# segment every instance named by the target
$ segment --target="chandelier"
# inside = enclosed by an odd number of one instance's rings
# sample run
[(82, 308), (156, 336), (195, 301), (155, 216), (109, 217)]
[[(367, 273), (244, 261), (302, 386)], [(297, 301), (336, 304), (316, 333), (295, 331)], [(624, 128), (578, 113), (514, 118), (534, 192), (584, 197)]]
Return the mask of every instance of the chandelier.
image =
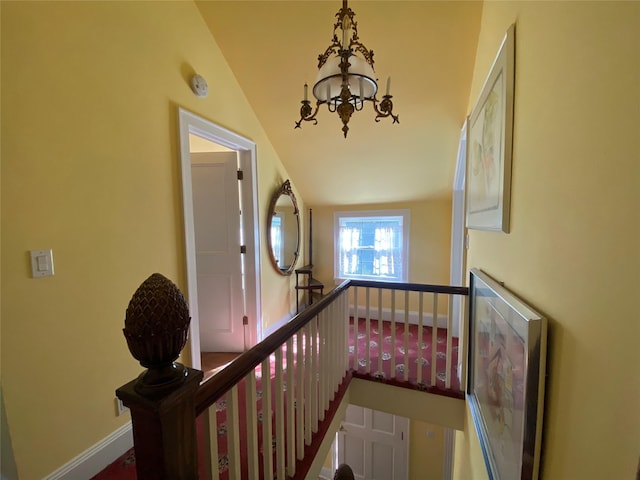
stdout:
[[(343, 0), (343, 5), (336, 15), (337, 21), (334, 25), (332, 41), (326, 51), (318, 56), (318, 75), (312, 90), (313, 95), (317, 101), (314, 110), (308, 97), (308, 84), (304, 84), (304, 97), (300, 111), (301, 119), (295, 123), (295, 128), (300, 128), (303, 121), (311, 121), (317, 125), (316, 117), (321, 105), (326, 104), (330, 112), (337, 112), (343, 124), (342, 130), (346, 139), (349, 129), (348, 124), (353, 113), (363, 109), (366, 101), (371, 102), (376, 113), (375, 121), (379, 122), (381, 118), (391, 117), (394, 123), (399, 123), (399, 116), (392, 113), (393, 107), (390, 85), (391, 77), (387, 78), (386, 93), (380, 102), (377, 98), (378, 87), (373, 66), (373, 51), (366, 48), (361, 42), (358, 35), (357, 24), (354, 20), (355, 13), (347, 6), (347, 0)], [(338, 28), (342, 31), (338, 37)]]

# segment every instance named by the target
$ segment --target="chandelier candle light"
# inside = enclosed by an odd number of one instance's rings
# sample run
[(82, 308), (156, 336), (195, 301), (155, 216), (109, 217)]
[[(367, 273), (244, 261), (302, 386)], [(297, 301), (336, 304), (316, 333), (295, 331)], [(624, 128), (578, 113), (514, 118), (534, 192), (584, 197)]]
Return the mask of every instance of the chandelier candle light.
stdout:
[[(347, 6), (347, 0), (343, 0), (342, 8), (338, 11), (331, 44), (326, 51), (318, 56), (318, 73), (316, 82), (312, 90), (313, 95), (317, 100), (315, 110), (311, 107), (311, 102), (308, 98), (308, 85), (304, 84), (304, 96), (300, 110), (301, 118), (295, 124), (295, 128), (300, 128), (303, 121), (312, 121), (317, 124), (316, 116), (321, 105), (326, 104), (330, 112), (337, 112), (343, 124), (342, 130), (346, 139), (349, 130), (348, 123), (354, 111), (362, 110), (366, 101), (371, 101), (376, 112), (375, 122), (379, 122), (380, 118), (391, 117), (394, 123), (399, 123), (399, 116), (392, 113), (393, 105), (390, 90), (391, 78), (387, 78), (386, 93), (379, 102), (376, 96), (378, 87), (373, 66), (373, 51), (366, 48), (360, 41), (357, 30), (357, 24), (354, 20), (355, 13)], [(337, 32), (339, 28), (341, 32), (340, 41)]]

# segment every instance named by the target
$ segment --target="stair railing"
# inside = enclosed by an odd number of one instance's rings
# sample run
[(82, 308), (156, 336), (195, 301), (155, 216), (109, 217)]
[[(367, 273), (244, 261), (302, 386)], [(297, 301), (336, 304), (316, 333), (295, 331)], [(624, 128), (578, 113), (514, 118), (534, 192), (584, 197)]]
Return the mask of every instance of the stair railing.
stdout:
[[(208, 410), (210, 438), (215, 441), (218, 428), (215, 406), (224, 394), (226, 411), (227, 459), (221, 458), (217, 445), (211, 445), (211, 469), (214, 480), (220, 464), (229, 469), (228, 478), (272, 479), (277, 478), (304, 478), (319, 445), (347, 386), (348, 284), (344, 283), (318, 302), (297, 315), (293, 319), (201, 385), (197, 392), (195, 402), (196, 416)], [(246, 422), (241, 422), (238, 413), (242, 408)], [(262, 416), (261, 429), (258, 427), (258, 409)], [(247, 445), (239, 445), (242, 438)], [(261, 393), (258, 400), (258, 385)], [(241, 408), (242, 396), (245, 402)]]
[[(175, 324), (185, 322), (172, 319), (176, 310), (184, 315), (187, 303), (170, 280), (154, 278), (155, 274), (140, 286), (128, 307), (125, 334), (132, 353), (148, 370), (140, 377), (117, 389), (116, 394), (131, 411), (138, 480), (195, 479), (199, 476), (196, 418), (205, 419), (210, 458), (205, 474), (217, 480), (220, 470), (230, 480), (243, 478), (264, 479), (304, 478), (348, 386), (348, 281), (342, 284), (261, 342), (240, 356), (220, 372), (202, 383), (203, 373), (174, 363), (185, 342), (175, 342)], [(226, 458), (218, 445), (217, 407), (224, 396), (226, 419)], [(172, 334), (160, 348), (151, 346), (164, 332), (159, 319), (164, 316)], [(158, 354), (153, 362), (144, 356), (151, 350)], [(186, 340), (186, 329), (177, 336)], [(258, 422), (258, 400), (262, 421)], [(139, 345), (132, 349), (133, 336)], [(258, 383), (262, 393), (258, 399)]]
[[(356, 376), (372, 377), (400, 386), (416, 387), (429, 392), (463, 398), (466, 378), (466, 307), (467, 287), (422, 284), (350, 280), (351, 299), (350, 316), (360, 320), (354, 323), (356, 331), (354, 338), (365, 337), (364, 346), (371, 346), (359, 352), (358, 347), (361, 342), (353, 342), (353, 352), (349, 366)], [(419, 352), (409, 352), (409, 335), (417, 336)], [(454, 307), (458, 300), (463, 306), (459, 312)], [(373, 350), (377, 353), (375, 361), (370, 357)], [(391, 364), (383, 369), (384, 358)], [(400, 339), (401, 348), (395, 348)]]
[[(115, 393), (131, 411), (138, 480), (191, 479), (202, 477), (237, 479), (304, 479), (353, 375), (440, 394), (462, 396), (464, 375), (454, 382), (455, 358), (464, 359), (464, 342), (454, 335), (451, 297), (468, 295), (465, 287), (369, 282), (350, 280), (344, 282), (211, 378), (202, 382), (203, 372), (174, 363), (185, 344), (189, 320), (186, 303), (176, 286), (159, 274), (154, 274), (136, 291), (127, 310), (124, 333), (133, 356), (148, 369), (141, 376), (118, 389)], [(420, 340), (427, 329), (431, 329), (431, 368), (426, 376), (409, 377), (408, 335), (418, 333)], [(393, 365), (387, 378), (381, 376), (384, 351), (380, 350), (375, 365), (369, 355), (369, 349), (358, 352), (358, 337), (364, 335), (367, 344), (376, 337), (379, 345), (396, 344), (398, 331), (404, 344), (404, 356), (391, 355)], [(383, 334), (384, 321), (391, 325), (389, 340)], [(222, 411), (225, 418), (224, 428), (218, 421)], [(198, 436), (200, 440), (200, 464), (198, 460)], [(446, 358), (444, 368), (441, 358), (443, 351)], [(398, 302), (396, 292), (404, 292)], [(203, 469), (204, 457), (209, 459)]]

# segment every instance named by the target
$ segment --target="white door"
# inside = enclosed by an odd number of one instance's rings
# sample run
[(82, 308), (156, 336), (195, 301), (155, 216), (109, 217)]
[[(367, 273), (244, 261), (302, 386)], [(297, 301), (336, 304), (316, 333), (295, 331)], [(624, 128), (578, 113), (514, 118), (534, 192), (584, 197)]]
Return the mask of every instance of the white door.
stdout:
[(245, 344), (243, 319), (244, 313), (244, 299), (241, 262), (240, 207), (238, 178), (237, 174), (238, 164), (236, 152), (191, 153), (191, 171), (196, 259), (198, 316), (200, 336), (200, 351), (205, 352), (242, 352)]
[(345, 463), (351, 467), (357, 480), (408, 480), (408, 448), (409, 422), (407, 418), (402, 417), (353, 405), (348, 405), (341, 430), (337, 437), (337, 446), (338, 464)]

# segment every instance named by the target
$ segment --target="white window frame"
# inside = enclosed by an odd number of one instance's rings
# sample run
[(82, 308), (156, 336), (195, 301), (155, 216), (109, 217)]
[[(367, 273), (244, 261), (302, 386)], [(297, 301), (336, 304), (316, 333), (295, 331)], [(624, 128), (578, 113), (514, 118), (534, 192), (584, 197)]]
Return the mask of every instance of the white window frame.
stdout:
[[(401, 283), (407, 283), (409, 278), (409, 253), (410, 213), (409, 209), (402, 209), (398, 210), (373, 210), (351, 211), (340, 211), (334, 212), (334, 278), (337, 284), (346, 279), (352, 279), (378, 281)], [(340, 228), (340, 219), (347, 218), (361, 218), (363, 217), (402, 217), (402, 250), (401, 254), (402, 270), (402, 277), (396, 279), (374, 275), (342, 275), (340, 272), (340, 265), (339, 250), (340, 240), (339, 236)]]
[(272, 240), (273, 252), (278, 267), (282, 268), (283, 252), (283, 235), (285, 231), (285, 217), (282, 212), (277, 212), (272, 216), (278, 219), (277, 233), (274, 232), (275, 228), (275, 222), (272, 223), (270, 235), (272, 236)]

